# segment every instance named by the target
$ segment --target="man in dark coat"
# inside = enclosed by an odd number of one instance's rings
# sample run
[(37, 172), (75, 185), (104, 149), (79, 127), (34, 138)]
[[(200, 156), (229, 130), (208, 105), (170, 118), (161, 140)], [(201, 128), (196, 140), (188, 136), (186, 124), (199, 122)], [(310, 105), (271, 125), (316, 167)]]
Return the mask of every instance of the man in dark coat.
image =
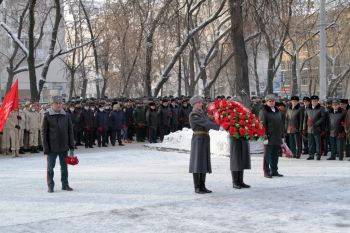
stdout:
[[(308, 141), (307, 132), (303, 130), (302, 129), (302, 134), (303, 150), (303, 154), (309, 154), (309, 150)], [(303, 106), (301, 107), (302, 113), (302, 114), (303, 120), (305, 115), (306, 110), (310, 105), (311, 100), (310, 97), (304, 97), (303, 100)]]
[(320, 148), (322, 127), (325, 120), (325, 112), (324, 108), (320, 106), (319, 101), (319, 97), (317, 96), (312, 96), (311, 99), (311, 104), (306, 110), (304, 118), (303, 126), (303, 130), (307, 132), (308, 136), (309, 148), (309, 156), (306, 160), (313, 160), (315, 156), (317, 160), (321, 160)]
[(150, 143), (157, 143), (157, 136), (158, 120), (158, 116), (156, 108), (156, 104), (153, 102), (152, 101), (149, 105), (149, 107), (146, 113), (146, 120), (148, 127), (148, 138)]
[(199, 194), (210, 193), (212, 192), (205, 187), (205, 183), (206, 173), (211, 173), (212, 171), (211, 167), (210, 150), (210, 139), (208, 131), (211, 129), (219, 130), (220, 128), (218, 125), (209, 119), (202, 109), (203, 105), (203, 99), (199, 96), (195, 96), (190, 99), (190, 103), (193, 107), (193, 110), (190, 115), (189, 118), (190, 125), (193, 131), (193, 134), (191, 142), (191, 148), (190, 159), (189, 172), (193, 174), (193, 178), (194, 182), (195, 192)]
[(113, 105), (113, 111), (109, 114), (109, 118), (111, 129), (111, 142), (112, 146), (115, 146), (116, 139), (118, 141), (119, 146), (124, 146), (121, 139), (121, 131), (125, 126), (125, 114), (123, 110), (121, 108), (120, 104), (117, 104)]
[(83, 110), (82, 109), (81, 119), (81, 123), (84, 135), (85, 144), (85, 148), (93, 148), (93, 142), (94, 138), (93, 134), (94, 130), (94, 113), (92, 109), (92, 103), (86, 103)]
[(133, 141), (134, 131), (135, 127), (134, 123), (133, 110), (134, 112), (133, 104), (131, 100), (128, 100), (126, 104), (125, 112), (126, 128), (127, 135), (126, 136), (127, 142), (130, 143)]
[(347, 143), (346, 148), (346, 155), (348, 158), (348, 151), (350, 155), (350, 109), (348, 110), (347, 111), (345, 120), (345, 124), (346, 140)]
[(177, 106), (176, 99), (172, 99), (170, 105), (171, 113), (172, 118), (171, 116), (170, 132), (176, 132), (179, 128), (179, 107)]
[(341, 108), (340, 107), (340, 102), (338, 99), (334, 99), (332, 105), (332, 110), (329, 111), (329, 131), (330, 135), (329, 139), (331, 144), (331, 157), (326, 160), (335, 160), (337, 156), (339, 156), (339, 160), (343, 160), (343, 151), (345, 139), (345, 129), (343, 123), (345, 120), (346, 112)]
[(160, 133), (160, 140), (163, 141), (165, 135), (167, 135), (170, 133), (170, 129), (172, 118), (172, 113), (171, 109), (168, 104), (168, 99), (164, 98), (162, 101), (162, 103), (158, 110), (159, 127)]
[(302, 149), (301, 146), (301, 132), (303, 128), (303, 115), (299, 102), (299, 97), (297, 96), (292, 96), (291, 99), (291, 104), (286, 113), (285, 128), (285, 130), (289, 139), (289, 145), (291, 150), (293, 154), (293, 158), (300, 158)]
[(73, 156), (74, 146), (74, 140), (73, 127), (71, 119), (62, 108), (62, 98), (59, 96), (54, 96), (52, 102), (51, 108), (45, 114), (42, 123), (42, 128), (41, 133), (43, 144), (44, 153), (47, 158), (47, 178), (48, 192), (50, 193), (54, 192), (54, 169), (57, 157), (58, 156), (60, 161), (61, 169), (61, 174), (62, 190), (70, 191), (74, 190), (69, 186), (68, 179), (68, 169), (65, 160), (68, 154), (68, 150), (72, 151), (70, 152), (71, 156)]
[(179, 118), (180, 128), (182, 131), (182, 128), (187, 127), (185, 128), (190, 128), (189, 121), (189, 116), (192, 110), (191, 106), (188, 103), (188, 99), (184, 99), (186, 100), (183, 100), (182, 105), (180, 108), (179, 113)]
[(280, 153), (280, 147), (282, 143), (284, 128), (284, 118), (282, 113), (278, 109), (275, 105), (275, 96), (272, 94), (268, 94), (265, 99), (267, 104), (260, 110), (259, 117), (262, 123), (266, 130), (267, 139), (267, 143), (265, 148), (263, 168), (264, 170), (264, 176), (267, 178), (271, 178), (274, 176), (278, 177), (282, 177), (283, 175), (278, 173), (278, 161)]
[[(348, 99), (340, 99), (340, 107), (346, 112), (348, 112), (350, 109), (349, 103)], [(347, 131), (347, 138), (345, 142), (346, 146), (345, 144), (346, 152), (346, 157), (350, 157), (350, 131)], [(350, 118), (347, 119), (350, 120)]]
[(147, 129), (146, 120), (146, 111), (145, 109), (144, 104), (141, 100), (140, 102), (138, 102), (137, 106), (134, 110), (133, 114), (135, 126), (136, 134), (136, 141), (139, 142), (144, 142), (145, 140), (146, 133)]
[(101, 103), (98, 107), (98, 109), (96, 113), (95, 111), (94, 122), (95, 120), (94, 125), (95, 125), (97, 130), (96, 132), (98, 144), (98, 147), (101, 147), (101, 144), (103, 147), (107, 147), (107, 142), (108, 144), (107, 137), (107, 132), (109, 125), (109, 119), (108, 114), (105, 110), (103, 105)]

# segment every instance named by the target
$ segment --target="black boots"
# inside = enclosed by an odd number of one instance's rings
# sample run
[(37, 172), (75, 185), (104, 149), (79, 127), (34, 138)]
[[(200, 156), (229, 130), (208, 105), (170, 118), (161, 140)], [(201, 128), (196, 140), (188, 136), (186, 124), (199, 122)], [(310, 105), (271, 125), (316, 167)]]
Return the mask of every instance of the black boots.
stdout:
[(237, 171), (231, 171), (232, 178), (233, 188), (237, 189), (241, 189), (241, 187), (239, 181), (239, 172)]
[(212, 191), (207, 189), (205, 186), (206, 173), (200, 173), (200, 185), (202, 189), (203, 192), (206, 193), (212, 193)]
[(243, 182), (243, 177), (244, 171), (240, 171), (239, 174), (239, 182), (241, 187), (244, 188), (249, 188), (251, 187)]
[(244, 175), (243, 171), (231, 171), (232, 178), (233, 182), (233, 188), (237, 189), (246, 188), (250, 188), (250, 186), (244, 183), (243, 180), (243, 173)]
[(201, 188), (200, 185), (200, 173), (193, 173), (193, 179), (194, 183), (195, 193), (201, 194), (205, 194), (204, 193)]
[(68, 185), (65, 186), (64, 187), (63, 185), (62, 190), (69, 191), (73, 191), (73, 189)]
[(34, 153), (39, 153), (38, 149), (36, 148), (38, 147), (32, 146), (31, 149), (31, 151), (29, 152)]
[(212, 191), (207, 189), (205, 186), (205, 182), (206, 174), (204, 173), (193, 173), (193, 177), (195, 192), (196, 193), (200, 194), (211, 193)]
[(54, 188), (49, 186), (48, 189), (48, 193), (53, 193), (54, 192)]

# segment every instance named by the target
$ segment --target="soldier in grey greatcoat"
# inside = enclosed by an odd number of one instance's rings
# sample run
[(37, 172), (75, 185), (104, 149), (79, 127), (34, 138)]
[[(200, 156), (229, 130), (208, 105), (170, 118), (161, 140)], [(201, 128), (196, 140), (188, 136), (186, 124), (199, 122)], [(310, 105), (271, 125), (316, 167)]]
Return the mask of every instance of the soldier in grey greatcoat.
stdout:
[(244, 188), (249, 188), (251, 187), (243, 182), (244, 169), (251, 169), (251, 163), (250, 152), (249, 141), (244, 139), (238, 139), (231, 137), (233, 136), (228, 136), (230, 137), (230, 168), (233, 181), (233, 188), (239, 189)]
[(195, 96), (190, 99), (190, 104), (194, 107), (190, 114), (189, 119), (190, 125), (193, 131), (193, 134), (191, 142), (191, 149), (189, 171), (191, 173), (193, 173), (193, 178), (194, 182), (195, 192), (201, 194), (213, 192), (205, 188), (205, 183), (206, 173), (211, 173), (210, 144), (210, 139), (208, 131), (211, 129), (217, 130), (222, 129), (215, 123), (209, 119), (202, 109), (203, 103), (203, 99), (199, 96)]

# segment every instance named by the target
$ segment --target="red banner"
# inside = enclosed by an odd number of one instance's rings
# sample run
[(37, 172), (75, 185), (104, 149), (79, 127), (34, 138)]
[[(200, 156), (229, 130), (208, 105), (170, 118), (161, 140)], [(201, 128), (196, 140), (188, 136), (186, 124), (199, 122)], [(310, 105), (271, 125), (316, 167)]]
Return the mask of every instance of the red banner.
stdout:
[(17, 79), (15, 83), (5, 97), (2, 103), (0, 111), (0, 132), (2, 132), (5, 125), (6, 121), (10, 114), (12, 110), (18, 110), (18, 104), (19, 100), (18, 95), (18, 81)]

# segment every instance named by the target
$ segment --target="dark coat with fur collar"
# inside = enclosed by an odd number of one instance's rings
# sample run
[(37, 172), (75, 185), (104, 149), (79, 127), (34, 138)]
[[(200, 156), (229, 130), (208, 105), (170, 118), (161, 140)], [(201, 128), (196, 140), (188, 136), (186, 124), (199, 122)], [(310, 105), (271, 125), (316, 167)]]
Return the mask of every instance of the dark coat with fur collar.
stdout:
[(266, 105), (260, 110), (259, 117), (262, 123), (266, 130), (266, 133), (268, 141), (268, 145), (281, 145), (282, 143), (282, 139), (284, 136), (284, 115), (279, 111), (277, 107), (275, 107), (275, 112), (273, 112), (271, 108)]

